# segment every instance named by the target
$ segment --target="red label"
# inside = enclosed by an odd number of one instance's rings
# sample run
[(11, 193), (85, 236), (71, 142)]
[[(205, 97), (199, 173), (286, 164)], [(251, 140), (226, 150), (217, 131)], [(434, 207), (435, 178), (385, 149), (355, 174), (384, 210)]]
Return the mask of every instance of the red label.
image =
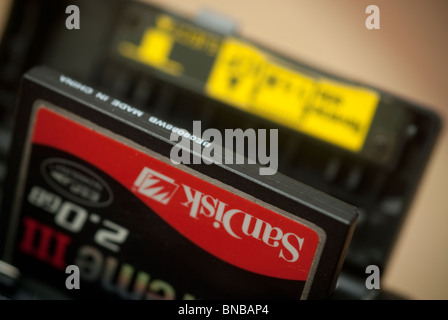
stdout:
[(278, 278), (306, 281), (318, 247), (319, 236), (313, 229), (283, 215), (266, 208), (184, 171), (181, 167), (169, 164), (84, 126), (57, 113), (41, 107), (38, 112), (32, 142), (55, 148), (77, 156), (90, 163), (106, 173), (130, 190), (142, 201), (182, 235), (209, 253), (230, 264), (255, 273)]

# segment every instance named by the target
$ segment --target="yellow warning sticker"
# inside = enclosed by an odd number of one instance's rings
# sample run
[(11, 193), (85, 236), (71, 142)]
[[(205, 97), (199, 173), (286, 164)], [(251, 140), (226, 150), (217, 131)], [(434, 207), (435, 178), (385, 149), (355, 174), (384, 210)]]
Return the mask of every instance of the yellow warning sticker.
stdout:
[[(165, 14), (157, 14), (154, 20), (154, 25), (150, 26), (144, 30), (139, 43), (134, 43), (123, 39), (118, 44), (117, 50), (120, 55), (127, 58), (163, 71), (174, 76), (188, 75), (205, 84), (206, 78), (203, 73), (209, 72), (212, 62), (218, 51), (222, 37), (199, 28), (189, 23), (181, 21)], [(206, 69), (202, 73), (198, 70)]]
[(156, 28), (148, 28), (144, 33), (140, 44), (138, 45), (128, 42), (121, 43), (118, 49), (120, 54), (128, 58), (144, 63), (162, 70), (173, 75), (178, 75), (182, 73), (183, 69), (182, 65), (179, 63), (169, 59), (169, 55), (172, 50), (174, 43), (174, 39), (171, 33), (174, 27), (174, 21), (168, 15), (161, 15), (156, 19)]
[(361, 151), (379, 101), (379, 93), (360, 87), (352, 86), (300, 72), (296, 66), (267, 53), (253, 45), (231, 37), (223, 37), (165, 14), (157, 14), (152, 25), (145, 29), (138, 44), (124, 40), (119, 42), (117, 49), (120, 55), (127, 58), (155, 68), (182, 80), (195, 85), (209, 96), (251, 113), (355, 152)]
[(253, 46), (238, 40), (230, 38), (223, 42), (220, 49), (206, 85), (206, 91), (208, 95), (244, 110), (352, 151), (356, 152), (361, 150), (372, 121), (380, 97), (376, 92), (364, 88), (346, 85), (335, 81), (313, 77), (294, 71), (294, 67), (276, 59)]
[(378, 94), (372, 91), (325, 80), (321, 80), (317, 82), (315, 90), (303, 109), (297, 123), (299, 129), (304, 132), (353, 151), (360, 151), (371, 124), (379, 99)]

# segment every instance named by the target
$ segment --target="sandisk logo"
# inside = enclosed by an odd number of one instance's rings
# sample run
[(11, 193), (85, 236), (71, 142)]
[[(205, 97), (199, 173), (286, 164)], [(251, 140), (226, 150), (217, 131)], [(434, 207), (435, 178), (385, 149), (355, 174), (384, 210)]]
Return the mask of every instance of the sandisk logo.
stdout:
[(232, 208), (227, 204), (219, 200), (194, 189), (186, 185), (182, 184), (186, 199), (186, 201), (181, 203), (185, 207), (189, 208), (189, 216), (195, 219), (208, 218), (213, 219), (213, 227), (217, 229), (222, 226), (226, 233), (232, 237), (238, 239), (250, 238), (255, 239), (267, 246), (273, 248), (278, 248), (278, 257), (288, 262), (296, 262), (299, 258), (299, 254), (302, 249), (305, 239), (291, 232), (285, 232), (281, 229), (267, 222), (241, 210), (236, 208)]
[(137, 192), (161, 203), (166, 205), (174, 195), (179, 186), (173, 182), (174, 180), (160, 173), (150, 169), (145, 166), (133, 184)]

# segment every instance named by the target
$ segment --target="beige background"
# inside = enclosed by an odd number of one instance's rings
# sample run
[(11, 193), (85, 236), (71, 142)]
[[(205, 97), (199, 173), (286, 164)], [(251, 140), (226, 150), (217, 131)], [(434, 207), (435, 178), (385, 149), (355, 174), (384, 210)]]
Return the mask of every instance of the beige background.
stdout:
[[(446, 122), (448, 117), (448, 1), (442, 0), (307, 0), (158, 0), (153, 2), (184, 14), (193, 15), (204, 7), (238, 20), (242, 35), (272, 47), (290, 56), (331, 72), (361, 81), (428, 106), (438, 111)], [(444, 130), (394, 251), (389, 269), (383, 276), (383, 287), (406, 295), (414, 299), (448, 299), (448, 203), (448, 166), (448, 131)], [(376, 4), (380, 9), (380, 30), (367, 30), (365, 26), (366, 6)], [(0, 28), (5, 13), (8, 0), (0, 0)]]

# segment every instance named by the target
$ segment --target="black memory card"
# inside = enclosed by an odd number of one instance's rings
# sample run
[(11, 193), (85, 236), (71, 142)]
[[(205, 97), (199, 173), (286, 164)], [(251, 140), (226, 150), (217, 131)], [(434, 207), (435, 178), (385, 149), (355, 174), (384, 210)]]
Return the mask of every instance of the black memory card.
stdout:
[[(49, 286), (58, 293), (75, 298), (175, 299), (300, 299), (328, 298), (332, 293), (357, 221), (356, 208), (280, 174), (261, 176), (256, 165), (205, 164), (175, 165), (170, 161), (170, 152), (176, 144), (170, 138), (172, 131), (187, 137), (202, 148), (208, 147), (201, 139), (195, 139), (186, 131), (69, 77), (40, 66), (30, 71), (23, 79), (16, 114), (14, 137), (9, 167), (8, 186), (1, 217), (1, 258), (19, 269), (25, 277)], [(79, 290), (67, 290), (65, 269), (71, 264), (80, 269), (81, 285)]]

